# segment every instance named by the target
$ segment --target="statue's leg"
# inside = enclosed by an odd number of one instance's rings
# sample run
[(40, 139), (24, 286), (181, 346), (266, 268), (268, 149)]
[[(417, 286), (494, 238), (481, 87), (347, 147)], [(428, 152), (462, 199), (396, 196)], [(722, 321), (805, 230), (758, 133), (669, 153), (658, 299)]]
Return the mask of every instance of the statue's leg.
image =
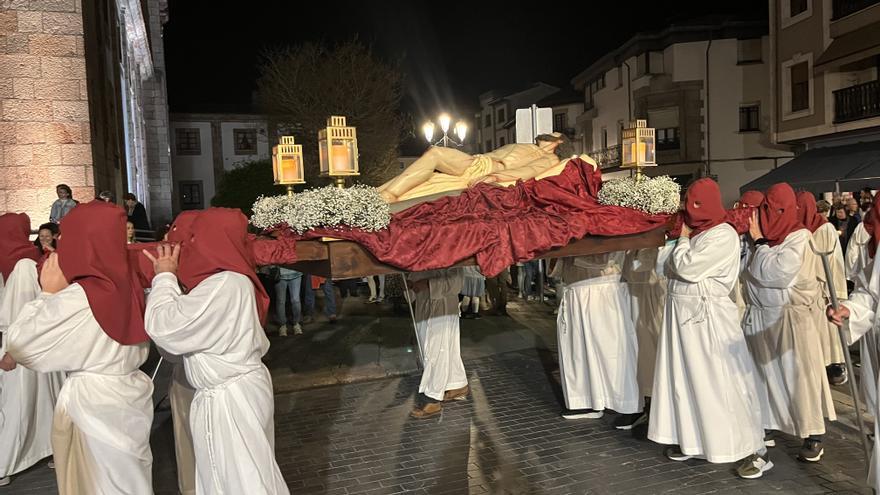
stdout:
[(474, 160), (472, 156), (454, 149), (438, 147), (432, 147), (423, 155), (409, 166), (398, 176), (379, 187), (380, 192), (386, 200), (391, 201), (430, 179), (433, 173), (437, 171), (452, 175), (461, 176)]

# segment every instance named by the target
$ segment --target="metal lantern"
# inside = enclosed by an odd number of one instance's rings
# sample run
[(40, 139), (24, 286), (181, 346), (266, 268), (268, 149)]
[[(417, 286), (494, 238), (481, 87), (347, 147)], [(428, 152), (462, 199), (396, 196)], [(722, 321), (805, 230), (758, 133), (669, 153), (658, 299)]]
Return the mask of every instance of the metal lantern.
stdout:
[(622, 130), (621, 163), (621, 168), (635, 168), (637, 178), (642, 176), (641, 168), (644, 167), (656, 166), (655, 150), (656, 151), (655, 129), (647, 127), (647, 120), (636, 120), (630, 123), (630, 126)]
[(287, 186), (288, 195), (293, 195), (293, 185), (305, 183), (304, 177), (303, 162), (302, 145), (295, 144), (293, 136), (282, 136), (279, 140), (279, 144), (272, 148), (272, 155), (273, 173), (276, 185), (283, 185)]
[(334, 177), (339, 188), (344, 187), (344, 177), (359, 175), (358, 166), (358, 154), (356, 128), (346, 125), (346, 118), (342, 116), (330, 116), (326, 129), (321, 129), (318, 134), (319, 144), (320, 170), (321, 176)]

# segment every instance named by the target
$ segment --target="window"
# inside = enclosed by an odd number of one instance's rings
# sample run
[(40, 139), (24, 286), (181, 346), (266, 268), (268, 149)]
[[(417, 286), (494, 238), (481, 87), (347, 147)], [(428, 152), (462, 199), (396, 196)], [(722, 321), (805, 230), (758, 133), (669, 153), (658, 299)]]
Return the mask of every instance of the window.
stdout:
[(485, 115), (484, 116), (484, 127), (487, 128), (492, 126), (492, 116), (491, 114), (487, 114)]
[(490, 140), (485, 141), (484, 152), (489, 152), (493, 150), (493, 142), (490, 138)]
[(658, 151), (679, 149), (680, 145), (679, 140), (679, 129), (674, 127), (672, 128), (656, 129), (656, 146)]
[(789, 17), (794, 17), (808, 10), (808, 4), (809, 0), (789, 0)]
[(607, 128), (603, 127), (601, 129), (601, 145), (602, 149), (604, 149), (608, 148), (608, 137)]
[(203, 203), (202, 182), (200, 181), (183, 181), (179, 183), (180, 197), (180, 205), (182, 210), (198, 210), (204, 207)]
[(233, 129), (234, 149), (234, 153), (237, 155), (253, 155), (257, 154), (257, 138), (256, 129)]
[(502, 108), (498, 110), (497, 115), (497, 123), (502, 124), (506, 121), (505, 116), (505, 110), (506, 109)]
[(502, 136), (498, 138), (498, 143), (499, 147), (505, 146), (505, 141), (506, 143), (505, 137)]
[(740, 132), (760, 131), (760, 106), (756, 104), (754, 105), (747, 105), (739, 107), (739, 128)]
[(649, 51), (637, 56), (636, 65), (636, 78), (648, 74), (658, 74), (663, 72), (663, 52), (655, 52)]
[(790, 81), (791, 95), (790, 106), (791, 112), (796, 112), (809, 109), (810, 105), (809, 91), (810, 89), (808, 61), (795, 64), (790, 67)]
[(616, 74), (615, 83), (615, 88), (621, 88), (624, 80), (623, 71), (622, 67), (617, 67), (615, 70)]
[(738, 64), (757, 63), (762, 62), (762, 41), (759, 37), (754, 39), (748, 39), (738, 40)]
[(559, 114), (554, 114), (553, 119), (553, 131), (562, 133), (565, 129), (566, 123), (566, 113), (557, 113)]
[(176, 153), (179, 155), (197, 155), (201, 154), (200, 139), (200, 132), (198, 128), (175, 128), (175, 143)]

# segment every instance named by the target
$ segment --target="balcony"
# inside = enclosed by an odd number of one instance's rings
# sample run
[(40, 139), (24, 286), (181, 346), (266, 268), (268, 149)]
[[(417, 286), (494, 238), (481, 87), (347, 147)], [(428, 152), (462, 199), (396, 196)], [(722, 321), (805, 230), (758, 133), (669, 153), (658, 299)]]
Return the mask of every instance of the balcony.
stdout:
[(617, 145), (594, 151), (588, 153), (588, 155), (594, 159), (601, 170), (607, 169), (619, 166), (621, 165), (620, 145)]
[(837, 20), (876, 4), (880, 3), (880, 0), (833, 0), (833, 14), (832, 21)]
[(875, 81), (877, 80), (833, 91), (835, 108), (834, 123), (840, 123), (880, 116), (880, 81)]

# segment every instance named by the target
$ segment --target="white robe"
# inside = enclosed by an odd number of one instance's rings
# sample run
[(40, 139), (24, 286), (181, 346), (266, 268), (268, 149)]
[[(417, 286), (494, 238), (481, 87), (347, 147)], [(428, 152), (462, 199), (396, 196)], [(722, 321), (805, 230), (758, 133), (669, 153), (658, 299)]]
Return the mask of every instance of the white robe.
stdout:
[(823, 414), (832, 420), (836, 419), (822, 354), (820, 330), (817, 326), (816, 302), (820, 297), (818, 275), (821, 263), (808, 245), (812, 237), (808, 230), (802, 229), (788, 235), (783, 242), (773, 248), (768, 245), (758, 246), (750, 262), (746, 276), (746, 287), (750, 304), (743, 325), (749, 348), (759, 372), (756, 386), (765, 429), (776, 430), (802, 438), (825, 433)]
[(413, 310), (418, 341), (422, 360), (423, 370), (419, 388), (419, 392), (433, 399), (442, 401), (446, 391), (462, 388), (468, 384), (467, 378), (460, 351), (460, 336), (458, 295), (463, 286), (464, 278), (462, 269), (452, 269), (413, 273), (407, 276), (411, 283), (427, 279), (428, 289), (416, 293)]
[[(842, 301), (847, 299), (847, 292), (844, 257), (836, 230), (831, 224), (826, 222), (813, 233), (810, 246), (818, 258), (820, 253), (828, 253), (828, 259), (833, 279), (831, 285), (835, 290), (838, 299)], [(825, 315), (825, 309), (831, 302), (827, 292), (829, 284), (826, 280), (826, 274), (819, 258), (818, 272), (820, 284), (820, 296), (817, 300), (817, 309), (815, 313), (821, 341), (825, 367), (831, 364), (839, 364), (845, 362), (837, 327), (829, 323)]]
[[(21, 472), (52, 454), (51, 437), (54, 408), (64, 380), (64, 373), (39, 373), (18, 365), (14, 370), (8, 372), (0, 371), (0, 447), (0, 478)], [(6, 328), (14, 321), (25, 304), (37, 298), (41, 292), (35, 262), (29, 259), (18, 260), (4, 289), (0, 291), (0, 333), (5, 332)], [(5, 338), (0, 351), (0, 358), (5, 354)]]
[(666, 278), (661, 266), (658, 272), (658, 261), (661, 249), (665, 251), (672, 248), (651, 248), (627, 251), (624, 266), (624, 277), (627, 282), (631, 298), (632, 320), (635, 326), (638, 344), (638, 356), (637, 379), (641, 396), (652, 397), (652, 391), (658, 340), (662, 329), (666, 299)]
[[(846, 278), (856, 286), (867, 287), (870, 274), (873, 265), (869, 251), (870, 237), (864, 227), (864, 223), (860, 223), (856, 228), (848, 243), (845, 258)], [(861, 369), (859, 375), (859, 383), (868, 411), (875, 411), (877, 407), (877, 390), (878, 384), (876, 379), (878, 367), (870, 358), (869, 346), (877, 343), (880, 339), (880, 333), (871, 328), (864, 338), (859, 339)]]
[(632, 314), (629, 290), (621, 275), (624, 258), (623, 251), (564, 259), (563, 274), (565, 288), (557, 322), (561, 382), (567, 409), (591, 409), (599, 411), (609, 409), (626, 414), (640, 412), (643, 404), (637, 380), (638, 344)]
[(271, 377), (260, 358), (268, 351), (269, 343), (259, 321), (253, 284), (246, 275), (225, 271), (206, 278), (186, 295), (182, 295), (176, 276), (168, 273), (159, 274), (153, 280), (145, 316), (147, 331), (158, 346), (170, 353), (182, 356), (188, 381), (196, 390), (189, 413), (196, 461), (196, 492), (202, 494), (289, 494), (288, 490), (276, 461), (274, 450), (274, 401)]
[[(880, 302), (880, 265), (871, 260), (863, 269), (863, 275), (857, 278), (856, 286), (848, 301), (843, 304), (850, 310), (848, 343), (852, 343), (857, 340), (862, 343), (863, 355), (863, 360), (867, 359), (866, 341), (865, 336), (872, 334), (876, 335), (880, 326), (880, 312), (877, 307)], [(874, 431), (874, 443), (872, 457), (869, 466), (868, 484), (875, 489), (880, 488), (880, 441), (880, 424), (875, 420)], [(869, 380), (876, 385), (879, 381), (876, 373), (866, 377), (868, 370), (863, 368), (860, 378), (865, 382)], [(880, 411), (876, 402), (870, 406), (869, 412), (876, 418), (880, 417)], [(880, 354), (876, 340), (871, 343), (876, 347), (872, 351)], [(873, 397), (877, 397), (878, 392), (875, 388)]]
[(58, 397), (53, 422), (52, 441), (59, 494), (115, 495), (121, 493), (136, 495), (152, 493), (152, 457), (149, 440), (153, 414), (152, 381), (137, 368), (146, 360), (149, 350), (148, 344), (121, 345), (105, 334), (93, 315), (85, 292), (79, 284), (74, 283), (54, 295), (43, 293), (35, 300), (26, 304), (7, 331), (9, 352), (19, 364), (40, 372), (67, 371), (68, 376)]
[(173, 432), (174, 436), (175, 455), (177, 466), (178, 488), (181, 495), (195, 495), (196, 491), (195, 460), (192, 432), (190, 425), (190, 412), (195, 390), (188, 382), (182, 357), (169, 353), (163, 349), (157, 348), (165, 361), (172, 366), (172, 371), (168, 394), (171, 406)]
[(710, 462), (719, 463), (734, 462), (763, 449), (763, 432), (755, 385), (756, 370), (740, 326), (737, 306), (729, 297), (739, 278), (740, 251), (729, 246), (738, 246), (738, 235), (729, 224), (721, 224), (690, 239), (683, 237), (679, 239), (670, 257), (669, 265), (668, 296), (662, 333), (657, 356), (648, 438), (662, 444), (679, 445), (684, 454), (704, 457)]

